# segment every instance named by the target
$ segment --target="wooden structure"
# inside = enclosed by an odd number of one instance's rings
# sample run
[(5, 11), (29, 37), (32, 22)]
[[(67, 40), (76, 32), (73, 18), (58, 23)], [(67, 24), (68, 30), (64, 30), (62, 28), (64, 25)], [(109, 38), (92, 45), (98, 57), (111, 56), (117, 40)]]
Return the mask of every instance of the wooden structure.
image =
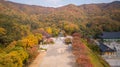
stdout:
[(100, 38), (101, 38), (103, 42), (111, 42), (116, 41), (120, 41), (120, 32), (103, 32), (101, 36), (100, 34)]
[[(116, 44), (112, 45), (115, 47), (111, 48), (110, 47), (111, 43), (114, 42), (120, 42), (120, 32), (103, 32), (100, 36), (101, 41), (99, 46), (101, 51), (101, 54), (104, 55), (115, 55), (117, 51), (115, 46), (114, 45)], [(104, 44), (103, 45), (103, 43), (104, 43)], [(105, 45), (105, 43), (106, 43), (106, 44)]]
[(106, 45), (105, 45), (102, 43), (100, 43), (99, 48), (100, 46), (101, 55), (115, 55), (116, 53), (116, 49), (112, 49)]

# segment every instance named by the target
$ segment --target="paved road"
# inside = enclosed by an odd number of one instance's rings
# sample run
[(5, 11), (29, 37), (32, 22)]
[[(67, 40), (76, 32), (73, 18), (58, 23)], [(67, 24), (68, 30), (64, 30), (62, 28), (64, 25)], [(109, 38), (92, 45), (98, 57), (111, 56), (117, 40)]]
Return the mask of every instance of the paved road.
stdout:
[(64, 44), (62, 40), (58, 39), (55, 41), (55, 45), (53, 45), (49, 46), (48, 51), (47, 49), (47, 53), (43, 60), (43, 61), (40, 65), (40, 67), (76, 67), (74, 55), (72, 53), (71, 46), (65, 45)]

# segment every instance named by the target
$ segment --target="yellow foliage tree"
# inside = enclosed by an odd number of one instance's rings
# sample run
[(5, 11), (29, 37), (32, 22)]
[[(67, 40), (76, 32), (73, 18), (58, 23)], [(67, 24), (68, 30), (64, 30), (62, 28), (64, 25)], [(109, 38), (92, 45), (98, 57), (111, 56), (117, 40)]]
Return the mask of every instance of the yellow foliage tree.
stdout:
[(17, 51), (14, 51), (10, 52), (11, 53), (4, 55), (6, 56), (0, 57), (0, 67), (22, 67), (23, 66), (21, 58), (18, 56), (18, 52)]
[(60, 31), (60, 30), (56, 28), (52, 28), (52, 35), (54, 36), (58, 36), (58, 35)]
[(52, 34), (52, 28), (51, 27), (47, 27), (46, 30), (47, 33)]
[(36, 36), (38, 40), (42, 40), (42, 36), (43, 38), (42, 34), (40, 34), (36, 33), (35, 36)]
[(32, 47), (38, 44), (38, 38), (35, 36), (31, 34), (32, 35), (29, 35), (21, 40), (22, 44), (23, 47), (27, 48), (28, 47)]
[(14, 47), (15, 49), (16, 41), (14, 41), (10, 43), (5, 49), (6, 52), (10, 52)]
[(69, 33), (70, 35), (73, 31), (74, 32), (79, 30), (79, 28), (76, 24), (70, 23), (66, 23), (64, 26), (65, 31)]
[(0, 28), (0, 35), (2, 35), (6, 34), (6, 30), (4, 28)]

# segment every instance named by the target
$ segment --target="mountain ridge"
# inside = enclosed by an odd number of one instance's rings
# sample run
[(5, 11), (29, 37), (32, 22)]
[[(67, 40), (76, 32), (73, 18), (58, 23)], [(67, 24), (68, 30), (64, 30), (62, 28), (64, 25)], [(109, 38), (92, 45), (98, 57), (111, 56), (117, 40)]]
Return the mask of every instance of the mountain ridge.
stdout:
[[(24, 26), (27, 28), (31, 29), (31, 32), (33, 29), (49, 27), (60, 28), (62, 22), (63, 23), (69, 23), (76, 24), (79, 28), (81, 30), (78, 30), (84, 34), (84, 35), (86, 34), (90, 36), (95, 34), (96, 35), (103, 31), (120, 31), (120, 2), (116, 1), (110, 3), (92, 4), (86, 4), (79, 6), (72, 4), (67, 5), (57, 8), (43, 7), (39, 6), (27, 5), (15, 3), (7, 1), (1, 0), (0, 1), (0, 27), (4, 28), (9, 32), (7, 33), (11, 32), (12, 28), (12, 26), (15, 28), (14, 26), (16, 25), (21, 26), (17, 28), (18, 29)], [(16, 34), (18, 32), (16, 29), (16, 33), (12, 34), (11, 33), (8, 35), (12, 36), (16, 35), (15, 38), (18, 39)], [(7, 27), (6, 26), (6, 25), (11, 25)], [(21, 33), (20, 35), (22, 35)]]
[[(97, 3), (85, 4), (77, 5), (70, 3), (72, 4), (69, 4), (61, 6), (62, 7), (71, 6), (78, 6), (76, 7), (84, 5), (90, 5), (95, 4), (93, 5), (104, 4), (120, 4), (120, 1), (112, 1), (114, 2), (106, 3)], [(14, 2), (7, 0), (0, 0), (0, 2), (4, 2), (16, 4), (29, 6), (41, 7), (46, 8), (52, 8), (57, 9), (54, 7), (47, 7), (39, 5), (32, 5), (19, 3)], [(60, 7), (56, 7), (59, 8), (60, 8)]]
[[(29, 5), (16, 3), (9, 1), (0, 0), (0, 3), (8, 7), (9, 8), (10, 8), (14, 9), (14, 8), (17, 9), (18, 11), (22, 11), (28, 13), (29, 13), (29, 12), (34, 14), (34, 11), (37, 15), (39, 13), (47, 14), (52, 13), (58, 10), (59, 10), (63, 9), (61, 10), (69, 9), (67, 10), (72, 9), (79, 10), (83, 11), (85, 10), (80, 10), (85, 8), (88, 9), (94, 9), (92, 10), (96, 9), (100, 9), (98, 8), (102, 9), (106, 8), (107, 10), (108, 6), (110, 10), (111, 7), (112, 9), (114, 8), (110, 6), (113, 6), (113, 4), (115, 9), (116, 6), (119, 10), (120, 5), (120, 1), (114, 1), (110, 3), (106, 3), (92, 4), (85, 4), (77, 6), (78, 5), (70, 4), (60, 7), (56, 8), (50, 7), (39, 6), (33, 5)], [(13, 6), (13, 8), (12, 7), (10, 6)]]

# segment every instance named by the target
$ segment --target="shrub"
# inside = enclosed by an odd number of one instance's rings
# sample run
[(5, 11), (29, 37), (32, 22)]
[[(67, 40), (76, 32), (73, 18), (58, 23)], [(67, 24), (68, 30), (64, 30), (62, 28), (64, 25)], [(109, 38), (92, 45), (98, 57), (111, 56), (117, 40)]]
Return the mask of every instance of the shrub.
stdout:
[(38, 49), (38, 47), (36, 46), (28, 48), (27, 47), (27, 51), (29, 55), (28, 63), (32, 62), (33, 59), (39, 54)]
[[(102, 59), (101, 58), (101, 57), (91, 51), (86, 45), (87, 43), (88, 45), (87, 41), (77, 36), (79, 34), (76, 34), (73, 38), (73, 45), (72, 43), (73, 49), (73, 54), (74, 54), (76, 58), (76, 62), (78, 65), (78, 67), (99, 67), (97, 66), (102, 67), (110, 67), (108, 63)], [(90, 47), (93, 51), (97, 51), (98, 50), (96, 45), (94, 45), (92, 46), (91, 44), (89, 45)]]
[(44, 44), (54, 44), (54, 43), (53, 39), (47, 39), (47, 40), (42, 43)]
[(27, 52), (26, 52), (23, 50), (17, 50), (15, 51), (11, 51), (11, 52), (7, 54), (3, 53), (0, 54), (0, 67), (22, 67), (23, 66), (23, 62), (28, 59), (28, 55)]
[(93, 66), (90, 61), (90, 58), (88, 58), (88, 52), (84, 44), (81, 42), (79, 36), (80, 38), (79, 34), (75, 33), (77, 34), (72, 35), (74, 36), (73, 41), (73, 45), (72, 43), (73, 49), (73, 54), (76, 56), (77, 60), (76, 58), (76, 63), (77, 63), (79, 67), (93, 67)]
[(100, 50), (98, 45), (92, 44), (87, 44), (88, 47), (94, 52), (98, 54), (100, 54)]
[(65, 41), (66, 44), (71, 44), (72, 42), (71, 38), (66, 38)]
[(0, 57), (0, 67), (22, 67), (23, 63), (22, 65), (22, 60), (21, 59), (18, 55), (17, 53), (19, 52), (13, 51), (15, 52), (10, 52), (10, 53), (5, 55), (4, 57)]
[(3, 50), (9, 53), (14, 47), (15, 49), (16, 41), (12, 42)]

